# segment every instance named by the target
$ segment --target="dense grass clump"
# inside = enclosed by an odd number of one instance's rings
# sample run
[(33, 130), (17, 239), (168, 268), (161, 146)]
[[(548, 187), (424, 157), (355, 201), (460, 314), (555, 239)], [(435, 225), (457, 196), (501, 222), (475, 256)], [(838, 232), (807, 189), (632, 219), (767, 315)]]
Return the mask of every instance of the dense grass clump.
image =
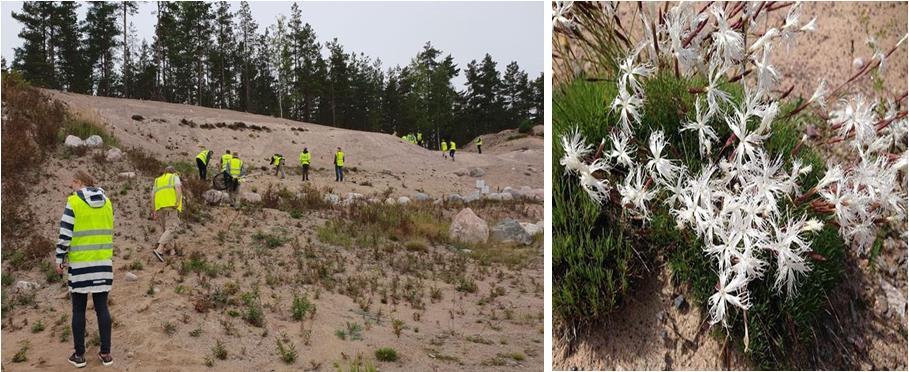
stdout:
[[(605, 137), (617, 126), (618, 117), (608, 111), (616, 92), (614, 83), (579, 78), (562, 86), (555, 94), (553, 114), (554, 151), (553, 188), (553, 301), (555, 318), (568, 325), (604, 319), (619, 307), (625, 295), (635, 287), (637, 277), (646, 266), (655, 267), (664, 262), (668, 263), (675, 284), (685, 283), (696, 304), (706, 311), (707, 299), (716, 292), (717, 274), (715, 262), (703, 252), (704, 244), (690, 230), (677, 228), (675, 220), (661, 201), (668, 191), (662, 191), (649, 205), (652, 215), (646, 224), (628, 214), (618, 204), (619, 196), (614, 189), (608, 202), (600, 206), (590, 200), (574, 177), (564, 175), (564, 167), (557, 163), (564, 153), (558, 139), (576, 129), (592, 142)], [(840, 280), (844, 265), (845, 248), (835, 229), (828, 225), (813, 241), (812, 270), (807, 276), (799, 279), (799, 294), (791, 298), (773, 288), (773, 276), (768, 276), (749, 285), (753, 307), (747, 312), (748, 336), (748, 354), (758, 367), (766, 368), (798, 366), (801, 355), (792, 351), (807, 346), (815, 337), (810, 330), (828, 318), (824, 311), (828, 293)], [(695, 96), (688, 90), (704, 86), (703, 80), (680, 78), (668, 73), (658, 73), (644, 83), (646, 100), (641, 115), (641, 124), (632, 129), (638, 160), (647, 158), (647, 139), (653, 131), (663, 130), (669, 143), (669, 156), (685, 165), (691, 174), (698, 172), (708, 161), (700, 156), (696, 134), (681, 131), (682, 124), (694, 115)], [(796, 158), (813, 169), (798, 180), (803, 192), (811, 188), (825, 172), (824, 161), (810, 149), (797, 147), (801, 133), (796, 123), (814, 120), (811, 116), (801, 115), (786, 119), (779, 118), (772, 123), (771, 135), (764, 143), (769, 155), (781, 157), (787, 170)], [(729, 319), (729, 337), (744, 351), (745, 323), (742, 312), (734, 310)], [(780, 209), (828, 220), (787, 199), (780, 201)], [(713, 117), (711, 125), (717, 132), (721, 147), (731, 131), (718, 115)], [(727, 83), (721, 88), (731, 94), (733, 102), (741, 102), (741, 86)], [(612, 186), (622, 182), (624, 172), (607, 175)], [(771, 264), (771, 271), (776, 268), (775, 257), (759, 257)], [(780, 112), (789, 112), (796, 105), (783, 103)], [(749, 128), (757, 128), (758, 122), (749, 123)]]

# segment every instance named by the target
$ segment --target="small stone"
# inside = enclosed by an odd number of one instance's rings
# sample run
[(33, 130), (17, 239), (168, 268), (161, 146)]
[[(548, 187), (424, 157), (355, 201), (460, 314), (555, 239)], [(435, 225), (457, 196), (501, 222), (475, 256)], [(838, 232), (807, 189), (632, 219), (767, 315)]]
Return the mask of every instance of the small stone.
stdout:
[(121, 160), (123, 154), (121, 150), (117, 148), (110, 148), (106, 153), (106, 160), (110, 162), (116, 162)]
[(118, 177), (124, 179), (131, 179), (136, 177), (136, 173), (134, 172), (122, 172), (118, 174)]
[(134, 281), (138, 280), (138, 276), (131, 272), (127, 272), (125, 275), (125, 279), (128, 281)]
[(446, 202), (452, 203), (461, 204), (465, 202), (464, 198), (460, 195), (458, 194), (449, 194), (445, 199)]
[(69, 135), (65, 138), (64, 145), (64, 146), (69, 147), (79, 147), (84, 145), (84, 141), (79, 138), (79, 137), (71, 135)]
[(85, 145), (88, 146), (92, 147), (99, 146), (103, 145), (103, 139), (98, 135), (92, 135), (87, 138), (84, 142)]
[(485, 175), (486, 173), (485, 169), (479, 168), (470, 168), (468, 172), (470, 176), (475, 177), (481, 177)]
[(414, 200), (419, 201), (425, 201), (432, 200), (432, 197), (431, 197), (427, 194), (420, 192), (419, 192), (414, 195)]
[(411, 202), (410, 198), (409, 198), (405, 196), (402, 196), (397, 199), (397, 203), (403, 205), (408, 204)]
[(17, 281), (16, 286), (17, 290), (23, 291), (27, 291), (36, 289), (40, 288), (40, 285), (36, 282), (25, 281), (19, 280), (21, 281)]
[(338, 195), (334, 194), (326, 194), (323, 196), (323, 200), (327, 203), (334, 205), (338, 205), (340, 202), (340, 198)]
[(241, 200), (248, 202), (254, 203), (258, 203), (262, 201), (262, 198), (260, 194), (253, 192), (245, 192), (241, 194)]
[(673, 303), (674, 308), (681, 311), (687, 308), (687, 302), (684, 296), (680, 294), (674, 298)]

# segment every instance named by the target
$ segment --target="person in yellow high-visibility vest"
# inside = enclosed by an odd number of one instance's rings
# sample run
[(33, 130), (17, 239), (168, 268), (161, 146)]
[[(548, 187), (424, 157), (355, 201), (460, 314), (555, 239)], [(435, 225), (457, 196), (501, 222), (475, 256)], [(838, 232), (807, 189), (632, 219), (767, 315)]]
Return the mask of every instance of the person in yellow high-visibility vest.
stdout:
[(222, 172), (227, 172), (227, 169), (228, 163), (232, 156), (230, 150), (226, 150), (224, 154), (221, 157), (220, 167)]
[(109, 366), (113, 364), (111, 353), (111, 329), (112, 325), (108, 302), (113, 280), (113, 272), (112, 268), (114, 215), (111, 201), (105, 195), (103, 189), (95, 186), (93, 177), (80, 169), (73, 178), (71, 185), (74, 191), (67, 199), (66, 207), (60, 221), (60, 227), (55, 252), (56, 274), (62, 275), (65, 269), (68, 273), (68, 283), (72, 305), (72, 322), (71, 327), (75, 351), (67, 360), (76, 367), (81, 368), (86, 365), (85, 350), (85, 338), (86, 310), (89, 293), (91, 295), (97, 319), (100, 341), (100, 350), (98, 356), (104, 366)]
[(444, 138), (441, 142), (441, 151), (443, 156), (443, 160), (447, 158), (448, 145), (446, 140)]
[(303, 150), (299, 155), (299, 159), (302, 169), (302, 181), (308, 181), (308, 174), (310, 166), (311, 160), (311, 154), (305, 146)]
[(283, 155), (279, 154), (274, 154), (271, 159), (270, 164), (275, 167), (275, 177), (280, 173), (282, 179), (284, 179), (286, 175), (284, 169), (284, 165), (285, 161)]
[(244, 162), (240, 159), (239, 154), (235, 152), (229, 162), (227, 171), (229, 182), (228, 189), (231, 203), (234, 208), (239, 208), (239, 189), (241, 178), (245, 173)]
[(482, 150), (481, 146), (483, 145), (482, 137), (480, 136), (478, 136), (476, 140), (476, 143), (478, 154), (482, 154)]
[[(152, 194), (152, 219), (158, 221), (163, 232), (159, 238), (153, 253), (161, 262), (164, 262), (162, 249), (166, 249), (167, 245), (173, 242), (180, 224), (178, 213), (183, 210), (181, 181), (173, 166), (167, 166), (164, 170), (163, 174), (155, 179)], [(173, 255), (176, 251), (176, 247), (169, 252)]]
[(454, 140), (450, 140), (449, 143), (449, 155), (452, 161), (456, 160), (455, 159), (456, 148), (456, 144)]
[(339, 146), (335, 155), (335, 162), (336, 178), (336, 182), (343, 182), (343, 172), (345, 157), (344, 159), (344, 154), (340, 146)]
[(207, 175), (207, 171), (208, 165), (213, 154), (212, 151), (203, 147), (203, 150), (198, 154), (196, 158), (196, 162), (199, 172), (200, 179), (205, 180)]

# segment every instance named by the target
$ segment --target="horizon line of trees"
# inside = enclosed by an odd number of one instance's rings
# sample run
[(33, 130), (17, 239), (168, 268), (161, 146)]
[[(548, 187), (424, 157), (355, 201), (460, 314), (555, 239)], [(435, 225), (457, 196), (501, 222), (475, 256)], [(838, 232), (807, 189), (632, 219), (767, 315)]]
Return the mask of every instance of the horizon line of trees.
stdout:
[[(508, 64), (502, 74), (488, 52), (480, 61), (473, 60), (462, 70), (467, 82), (463, 90), (456, 90), (451, 80), (462, 72), (452, 57), (427, 42), (406, 66), (383, 68), (381, 60), (346, 50), (337, 39), (320, 44), (312, 27), (303, 21), (299, 3), (293, 2), (289, 19), (281, 15), (261, 32), (245, 0), (235, 13), (228, 2), (157, 2), (154, 40), (140, 40), (130, 18), (138, 14), (137, 2), (24, 2), (21, 11), (11, 15), (24, 25), (18, 35), (24, 44), (15, 49), (15, 57), (10, 68), (37, 86), (85, 94), (161, 101), (235, 110), (357, 130), (402, 134), (422, 132), (434, 148), (442, 136), (463, 143), (481, 134), (540, 123), (543, 118), (543, 73), (531, 80), (515, 61)], [(76, 11), (83, 4), (90, 6), (81, 21)]]

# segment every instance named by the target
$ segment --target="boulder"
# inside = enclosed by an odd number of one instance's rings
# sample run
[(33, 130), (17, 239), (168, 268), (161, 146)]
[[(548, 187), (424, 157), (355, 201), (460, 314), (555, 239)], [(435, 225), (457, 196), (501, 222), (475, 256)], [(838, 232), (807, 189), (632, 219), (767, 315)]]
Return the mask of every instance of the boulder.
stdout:
[(329, 193), (324, 195), (323, 198), (324, 201), (332, 205), (337, 205), (339, 204), (341, 200), (339, 196), (338, 195)]
[(531, 223), (524, 222), (520, 222), (520, 224), (524, 229), (527, 233), (528, 235), (533, 236), (544, 231), (543, 228), (543, 224), (541, 220), (540, 222), (535, 224)]
[(511, 195), (513, 194), (503, 192), (501, 193), (489, 193), (485, 195), (485, 198), (490, 200), (507, 201), (513, 200), (515, 198)]
[(475, 191), (471, 193), (464, 197), (464, 202), (469, 203), (479, 200), (481, 196), (479, 191)]
[(240, 197), (242, 201), (254, 203), (258, 203), (262, 201), (262, 198), (260, 194), (253, 192), (243, 192)]
[(415, 194), (413, 199), (416, 201), (425, 201), (432, 200), (432, 197), (431, 197), (427, 194), (420, 192), (419, 192)]
[(88, 146), (92, 147), (99, 146), (103, 145), (103, 139), (98, 135), (92, 135), (87, 138), (84, 142), (85, 145)]
[(543, 125), (537, 125), (532, 127), (532, 134), (535, 136), (544, 136), (545, 130)]
[(492, 240), (504, 243), (514, 243), (528, 245), (532, 243), (532, 238), (522, 226), (516, 221), (512, 219), (505, 219), (492, 228), (490, 236)]
[(229, 194), (225, 192), (217, 190), (211, 189), (206, 191), (202, 195), (203, 199), (208, 203), (212, 205), (216, 205), (224, 201), (229, 201)]
[(486, 173), (485, 169), (479, 168), (472, 168), (470, 169), (469, 170), (469, 175), (473, 177), (481, 177), (485, 175)]
[(530, 198), (531, 198), (536, 201), (543, 201), (545, 197), (545, 194), (544, 189), (540, 188), (536, 189), (534, 189), (530, 191)]
[(34, 290), (40, 288), (40, 286), (37, 282), (33, 282), (20, 280), (21, 281), (17, 281), (16, 285), (16, 289), (19, 291), (27, 291)]
[(79, 147), (85, 145), (84, 141), (79, 138), (79, 137), (71, 135), (69, 135), (65, 138), (64, 145), (64, 146), (69, 147)]
[(136, 177), (136, 173), (134, 172), (122, 172), (118, 174), (118, 177), (124, 179), (131, 179)]
[(489, 237), (489, 228), (487, 223), (476, 215), (470, 208), (465, 208), (458, 213), (453, 219), (449, 231), (449, 237), (454, 240), (469, 243), (483, 243), (487, 241)]
[(107, 151), (105, 156), (106, 156), (107, 161), (112, 162), (116, 162), (121, 160), (123, 155), (122, 151), (120, 149), (116, 148), (112, 148)]
[(349, 205), (359, 201), (364, 201), (366, 200), (363, 194), (356, 193), (352, 193), (352, 192), (347, 194), (343, 202), (344, 205)]
[(461, 195), (457, 194), (449, 194), (445, 199), (446, 202), (453, 203), (463, 203), (466, 201), (465, 200)]
[(397, 203), (402, 205), (411, 203), (411, 199), (405, 196), (402, 196), (397, 199)]
[(131, 272), (127, 272), (125, 275), (125, 279), (128, 281), (136, 281), (138, 280), (138, 276)]

